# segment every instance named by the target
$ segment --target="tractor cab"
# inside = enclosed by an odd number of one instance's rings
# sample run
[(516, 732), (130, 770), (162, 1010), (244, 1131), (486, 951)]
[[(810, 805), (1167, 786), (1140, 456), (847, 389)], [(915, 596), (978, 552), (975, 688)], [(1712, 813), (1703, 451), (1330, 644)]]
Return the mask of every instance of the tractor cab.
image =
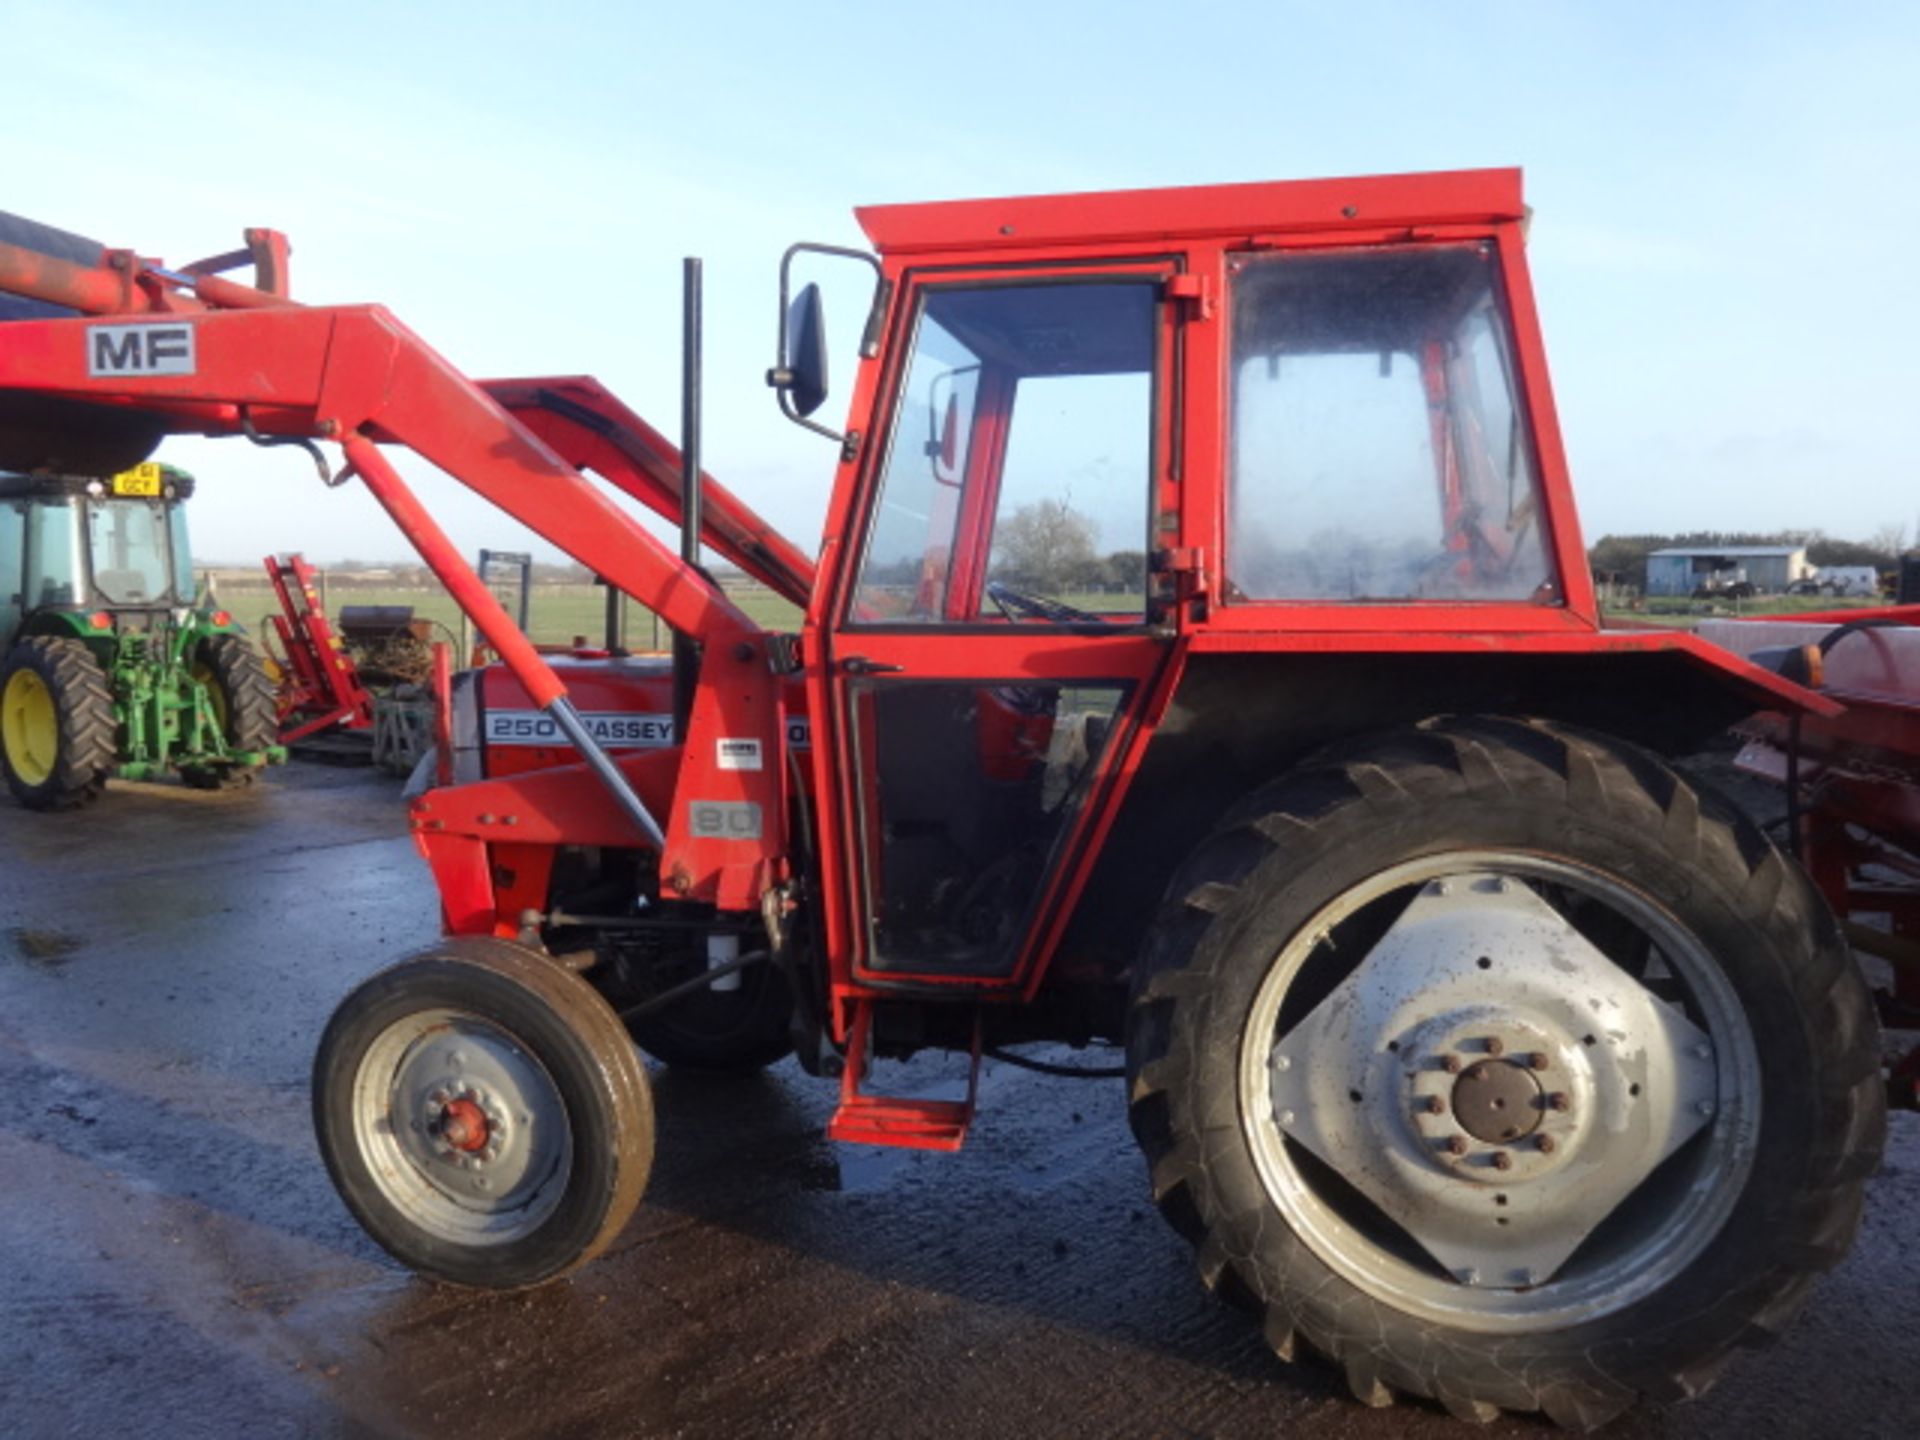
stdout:
[(148, 463), (107, 479), (29, 475), (0, 475), (0, 635), (11, 637), (34, 617), (53, 612), (138, 622), (143, 629), (163, 613), (193, 605), (192, 561), (183, 502), (191, 493), (192, 478), (177, 469)]

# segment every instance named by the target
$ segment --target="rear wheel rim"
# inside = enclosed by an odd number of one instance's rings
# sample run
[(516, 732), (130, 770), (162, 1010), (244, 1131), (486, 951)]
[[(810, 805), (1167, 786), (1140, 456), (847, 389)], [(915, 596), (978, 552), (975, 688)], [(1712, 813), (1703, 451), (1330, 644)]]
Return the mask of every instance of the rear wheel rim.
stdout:
[[(1422, 858), (1373, 876), (1328, 903), (1279, 950), (1256, 993), (1240, 1047), (1238, 1082), (1242, 1127), (1268, 1197), (1308, 1248), (1331, 1269), (1374, 1298), (1423, 1318), (1472, 1330), (1514, 1333), (1577, 1323), (1624, 1308), (1672, 1282), (1720, 1233), (1751, 1172), (1757, 1146), (1760, 1083), (1757, 1045), (1732, 984), (1700, 940), (1651, 898), (1612, 876), (1562, 859), (1517, 852), (1472, 852)], [(1312, 957), (1325, 954), (1339, 927), (1378, 903), (1398, 904), (1403, 893), (1426, 894), (1461, 876), (1483, 877), (1604, 907), (1643, 935), (1685, 994), (1686, 1007), (1710, 1038), (1714, 1114), (1657, 1169), (1669, 1206), (1634, 1208), (1631, 1195), (1601, 1222), (1612, 1228), (1539, 1283), (1506, 1285), (1450, 1276), (1407, 1230), (1402, 1232), (1350, 1183), (1360, 1171), (1325, 1165), (1294, 1137), (1302, 1123), (1278, 1066), (1325, 1067), (1337, 1057), (1300, 1052), (1292, 1039), (1315, 1029), (1296, 1015), (1283, 1035), (1279, 1028), (1288, 993)], [(1423, 1119), (1406, 1125), (1397, 1113), (1352, 1130), (1359, 1138), (1356, 1166), (1407, 1167), (1419, 1154), (1387, 1155), (1396, 1135), (1413, 1134), (1417, 1146)], [(1489, 1014), (1496, 1016), (1507, 1000), (1496, 965), (1487, 971)], [(1354, 1102), (1357, 1109), (1406, 1103), (1384, 1089)], [(1530, 1181), (1505, 1171), (1485, 1194), (1504, 1195)], [(1381, 1049), (1401, 1044), (1382, 1033)]]
[(9, 678), (0, 701), (0, 742), (4, 743), (7, 762), (15, 775), (26, 785), (39, 786), (53, 776), (58, 760), (60, 735), (58, 708), (50, 689), (40, 675), (31, 669), (21, 669)]
[(551, 1220), (567, 1190), (575, 1161), (567, 1107), (552, 1074), (516, 1036), (495, 1022), (467, 1012), (440, 1009), (415, 1012), (387, 1026), (368, 1047), (354, 1078), (352, 1104), (353, 1139), (379, 1192), (408, 1222), (440, 1240), (471, 1247), (504, 1246), (525, 1239)]

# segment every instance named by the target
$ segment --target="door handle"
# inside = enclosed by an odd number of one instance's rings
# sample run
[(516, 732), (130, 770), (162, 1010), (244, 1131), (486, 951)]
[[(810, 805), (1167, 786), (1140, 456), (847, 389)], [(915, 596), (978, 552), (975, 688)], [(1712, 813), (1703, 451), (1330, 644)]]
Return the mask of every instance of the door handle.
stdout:
[(884, 673), (893, 673), (902, 672), (905, 667), (895, 664), (871, 661), (858, 655), (844, 658), (840, 665), (844, 673), (853, 676), (863, 676)]

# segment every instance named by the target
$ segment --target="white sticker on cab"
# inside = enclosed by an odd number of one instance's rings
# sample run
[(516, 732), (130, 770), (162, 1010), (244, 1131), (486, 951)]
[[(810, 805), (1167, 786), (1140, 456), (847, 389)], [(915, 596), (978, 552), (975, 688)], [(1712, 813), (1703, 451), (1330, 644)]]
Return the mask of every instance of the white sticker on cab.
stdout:
[(760, 771), (763, 767), (761, 742), (756, 738), (719, 738), (716, 747), (716, 764), (718, 769), (733, 771)]

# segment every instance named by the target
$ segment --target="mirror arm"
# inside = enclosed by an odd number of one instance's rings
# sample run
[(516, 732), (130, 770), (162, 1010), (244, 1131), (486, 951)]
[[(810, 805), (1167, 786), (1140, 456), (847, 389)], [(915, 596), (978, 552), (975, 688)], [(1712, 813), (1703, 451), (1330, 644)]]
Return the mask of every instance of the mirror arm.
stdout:
[(874, 292), (860, 346), (860, 356), (864, 361), (878, 356), (885, 319), (893, 288), (886, 280), (879, 258), (864, 250), (799, 241), (784, 251), (779, 268), (779, 319), (777, 335), (776, 366), (767, 371), (767, 383), (776, 390), (783, 415), (791, 421), (841, 444), (843, 461), (851, 459), (857, 453), (861, 438), (858, 431), (843, 434), (799, 414), (790, 401), (790, 390), (794, 377), (786, 362), (788, 352), (791, 264), (797, 254), (810, 253), (853, 259), (871, 267), (875, 276)]

